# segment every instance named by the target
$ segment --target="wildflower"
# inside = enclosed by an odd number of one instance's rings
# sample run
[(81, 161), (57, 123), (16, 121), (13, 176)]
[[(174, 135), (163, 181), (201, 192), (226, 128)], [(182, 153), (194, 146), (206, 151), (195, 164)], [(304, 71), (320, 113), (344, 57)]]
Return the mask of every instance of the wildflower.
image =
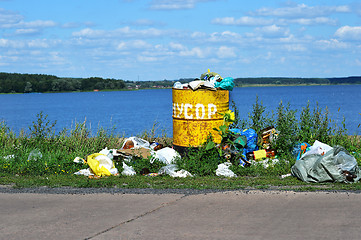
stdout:
[(235, 113), (233, 111), (229, 110), (228, 110), (224, 113), (220, 115), (223, 115), (223, 124), (227, 126), (228, 126), (235, 121)]

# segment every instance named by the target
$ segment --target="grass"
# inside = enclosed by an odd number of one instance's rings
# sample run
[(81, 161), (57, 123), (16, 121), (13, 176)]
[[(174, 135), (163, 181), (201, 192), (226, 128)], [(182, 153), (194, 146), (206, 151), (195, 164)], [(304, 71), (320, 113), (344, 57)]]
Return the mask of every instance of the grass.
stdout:
[(2, 173), (0, 176), (0, 185), (16, 188), (27, 188), (42, 187), (46, 186), (50, 188), (68, 187), (79, 188), (122, 188), (126, 189), (133, 188), (145, 189), (149, 188), (156, 189), (202, 189), (225, 190), (250, 190), (255, 189), (305, 191), (357, 191), (361, 191), (361, 182), (352, 184), (334, 183), (313, 184), (302, 182), (293, 177), (282, 179), (277, 176), (263, 176), (253, 177), (243, 176), (235, 178), (230, 178), (211, 176), (187, 178), (172, 178), (168, 176), (147, 177), (138, 175), (134, 176), (115, 176), (105, 177), (98, 179), (90, 179), (83, 176), (71, 175), (56, 175), (52, 174), (45, 176), (17, 176)]
[[(187, 155), (176, 161), (179, 168), (184, 169), (192, 173), (195, 177), (187, 178), (172, 178), (168, 176), (160, 176), (152, 177), (140, 175), (140, 170), (145, 167), (155, 172), (163, 165), (155, 160), (155, 164), (150, 164), (148, 159), (134, 158), (132, 165), (138, 174), (134, 176), (113, 176), (96, 179), (74, 175), (75, 171), (89, 167), (85, 165), (72, 163), (75, 157), (85, 157), (90, 154), (98, 152), (106, 147), (110, 149), (120, 149), (125, 137), (100, 129), (94, 137), (83, 123), (76, 123), (73, 129), (64, 129), (56, 134), (53, 129), (57, 122), (50, 122), (42, 112), (38, 114), (37, 118), (29, 128), (29, 132), (23, 131), (16, 135), (4, 122), (0, 122), (0, 185), (16, 188), (49, 187), (104, 188), (142, 188), (165, 189), (210, 189), (225, 190), (248, 189), (275, 189), (301, 191), (336, 190), (359, 191), (361, 187), (361, 182), (351, 184), (339, 183), (332, 183), (312, 184), (303, 182), (293, 177), (281, 178), (281, 175), (290, 173), (290, 169), (296, 161), (292, 153), (293, 146), (299, 142), (308, 142), (312, 144), (316, 139), (332, 146), (339, 145), (344, 147), (356, 157), (359, 165), (361, 164), (361, 142), (359, 136), (348, 136), (344, 124), (339, 128), (329, 117), (327, 108), (323, 110), (317, 106), (311, 110), (309, 103), (302, 109), (299, 120), (296, 116), (296, 111), (291, 109), (289, 104), (280, 103), (278, 108), (270, 115), (266, 114), (265, 108), (257, 97), (248, 121), (241, 121), (237, 117), (231, 128), (252, 128), (258, 132), (265, 127), (272, 125), (279, 131), (277, 141), (272, 143), (272, 147), (278, 150), (280, 162), (267, 168), (260, 165), (253, 165), (247, 168), (241, 166), (233, 159), (232, 171), (237, 174), (237, 178), (218, 177), (214, 175), (218, 164), (226, 161), (217, 148), (207, 148), (207, 144), (201, 148), (191, 150)], [(145, 131), (138, 136), (151, 142), (156, 141), (161, 143), (165, 146), (171, 146), (172, 140), (163, 133), (160, 136), (156, 134), (158, 127), (156, 123), (151, 130)], [(122, 172), (122, 161), (118, 160), (115, 164), (119, 171)], [(237, 108), (233, 103), (232, 107), (237, 115)], [(261, 146), (261, 142), (257, 143)]]

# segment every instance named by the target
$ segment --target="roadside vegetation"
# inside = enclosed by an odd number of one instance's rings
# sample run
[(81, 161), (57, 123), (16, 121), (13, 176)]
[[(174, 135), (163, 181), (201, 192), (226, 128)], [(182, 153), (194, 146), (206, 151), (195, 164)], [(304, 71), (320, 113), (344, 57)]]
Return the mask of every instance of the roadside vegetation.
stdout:
[[(266, 110), (262, 103), (257, 98), (247, 120), (239, 120), (237, 106), (233, 103), (232, 108), (235, 113), (235, 118), (230, 128), (245, 129), (249, 128), (254, 129), (258, 134), (263, 129), (273, 125), (278, 131), (277, 141), (272, 143), (272, 148), (276, 149), (279, 161), (266, 168), (258, 163), (245, 168), (234, 161), (231, 170), (239, 177), (233, 178), (215, 176), (215, 171), (218, 164), (226, 161), (220, 150), (215, 147), (210, 137), (202, 148), (189, 149), (184, 156), (176, 161), (177, 165), (182, 169), (189, 171), (194, 177), (180, 178), (173, 178), (169, 176), (160, 176), (153, 177), (140, 175), (140, 170), (145, 167), (154, 172), (164, 165), (159, 162), (149, 163), (149, 159), (143, 159), (139, 157), (133, 157), (133, 166), (138, 175), (133, 176), (115, 176), (93, 179), (83, 176), (73, 175), (80, 169), (89, 168), (84, 164), (77, 164), (72, 161), (77, 157), (85, 158), (89, 154), (96, 153), (105, 148), (112, 149), (119, 149), (122, 145), (125, 138), (131, 136), (121, 136), (114, 134), (114, 130), (108, 131), (101, 129), (93, 136), (84, 123), (76, 123), (73, 129), (64, 129), (59, 132), (54, 132), (55, 122), (50, 122), (44, 113), (40, 112), (29, 128), (16, 134), (7, 126), (6, 122), (0, 122), (0, 185), (19, 188), (44, 186), (53, 187), (85, 187), (152, 188), (161, 189), (168, 188), (217, 189), (261, 189), (324, 190), (361, 190), (361, 183), (345, 184), (335, 183), (313, 184), (305, 183), (293, 177), (282, 178), (281, 176), (288, 174), (296, 159), (292, 152), (297, 143), (306, 142), (312, 145), (315, 139), (331, 146), (340, 145), (349, 151), (361, 165), (361, 145), (360, 136), (349, 136), (343, 122), (340, 127), (330, 117), (327, 109), (322, 109), (317, 105), (312, 110), (308, 102), (301, 110), (293, 110), (290, 105), (280, 102), (278, 107), (271, 112)], [(163, 134), (157, 135), (156, 126), (151, 129), (142, 133), (137, 136), (151, 142), (155, 141), (161, 143), (165, 146), (172, 146), (172, 140)], [(120, 173), (123, 169), (122, 159), (114, 161)]]

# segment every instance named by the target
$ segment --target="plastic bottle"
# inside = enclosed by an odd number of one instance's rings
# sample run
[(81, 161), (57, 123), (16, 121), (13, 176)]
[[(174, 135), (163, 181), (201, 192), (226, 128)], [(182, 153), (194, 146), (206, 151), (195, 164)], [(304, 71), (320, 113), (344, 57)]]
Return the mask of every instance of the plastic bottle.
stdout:
[(250, 160), (258, 160), (264, 158), (274, 158), (276, 155), (276, 151), (272, 149), (263, 149), (261, 150), (254, 151), (252, 152), (248, 152), (246, 155), (247, 159)]

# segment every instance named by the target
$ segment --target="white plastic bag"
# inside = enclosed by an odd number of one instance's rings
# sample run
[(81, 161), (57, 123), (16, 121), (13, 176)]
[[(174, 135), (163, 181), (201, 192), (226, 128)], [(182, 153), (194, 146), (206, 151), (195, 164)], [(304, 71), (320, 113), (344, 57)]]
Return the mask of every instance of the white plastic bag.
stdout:
[[(150, 143), (147, 141), (143, 139), (136, 137), (133, 136), (126, 139), (125, 140), (123, 144), (121, 149), (134, 149), (145, 148), (149, 149), (150, 147)], [(131, 145), (131, 147), (126, 147), (129, 146), (129, 142)]]
[(136, 173), (133, 167), (131, 166), (129, 166), (123, 162), (123, 168), (122, 175), (131, 176), (135, 175)]
[(158, 174), (166, 174), (172, 177), (188, 177), (193, 177), (193, 175), (187, 171), (182, 169), (182, 170), (177, 171), (178, 168), (176, 164), (169, 164), (169, 165), (162, 167), (158, 172)]
[(321, 155), (322, 156), (327, 152), (332, 149), (333, 149), (332, 147), (317, 140), (314, 143), (307, 152), (302, 155), (300, 159), (304, 158), (306, 156), (313, 154)]
[(168, 165), (174, 163), (175, 159), (177, 158), (181, 158), (181, 157), (179, 153), (173, 149), (169, 147), (166, 147), (152, 153), (153, 159), (152, 157), (151, 163), (153, 163), (155, 159), (158, 159), (159, 161)]
[(217, 169), (216, 171), (216, 175), (218, 176), (233, 177), (237, 177), (237, 176), (234, 172), (229, 169), (229, 168), (232, 164), (229, 162), (224, 162), (226, 163), (219, 164)]

